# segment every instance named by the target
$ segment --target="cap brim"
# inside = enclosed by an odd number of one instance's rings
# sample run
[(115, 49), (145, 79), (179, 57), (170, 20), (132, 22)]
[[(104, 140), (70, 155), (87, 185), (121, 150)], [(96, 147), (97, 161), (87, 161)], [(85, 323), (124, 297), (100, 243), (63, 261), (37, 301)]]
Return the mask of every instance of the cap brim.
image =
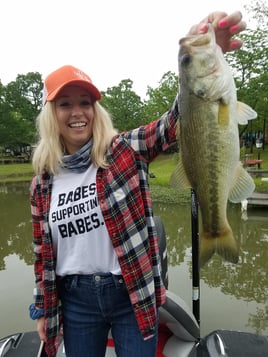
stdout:
[(71, 81), (67, 81), (69, 82), (63, 84), (57, 88), (53, 91), (47, 96), (46, 101), (53, 101), (58, 95), (62, 89), (68, 85), (77, 85), (80, 87), (82, 87), (88, 91), (93, 99), (96, 101), (101, 99), (101, 94), (97, 88), (92, 84), (88, 82), (80, 80), (75, 80)]

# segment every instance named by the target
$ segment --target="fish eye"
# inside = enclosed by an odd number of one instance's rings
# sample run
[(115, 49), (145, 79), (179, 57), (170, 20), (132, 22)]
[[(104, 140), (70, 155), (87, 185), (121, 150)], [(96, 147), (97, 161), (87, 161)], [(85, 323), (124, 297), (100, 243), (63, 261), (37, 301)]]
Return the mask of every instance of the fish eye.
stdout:
[(186, 54), (182, 56), (181, 60), (181, 64), (185, 66), (189, 65), (189, 64), (191, 61), (191, 56), (188, 54)]

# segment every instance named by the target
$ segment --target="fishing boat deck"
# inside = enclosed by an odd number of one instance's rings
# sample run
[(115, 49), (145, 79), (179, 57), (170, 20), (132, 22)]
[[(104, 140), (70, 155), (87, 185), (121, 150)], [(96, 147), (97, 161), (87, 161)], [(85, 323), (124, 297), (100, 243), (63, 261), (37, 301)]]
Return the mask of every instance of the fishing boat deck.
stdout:
[(248, 205), (259, 206), (261, 206), (268, 207), (268, 193), (253, 192), (253, 194), (247, 199), (248, 203)]
[(251, 168), (247, 169), (247, 171), (251, 176), (256, 177), (262, 177), (266, 175), (268, 175), (268, 169), (254, 169)]
[(263, 163), (263, 160), (259, 159), (247, 159), (242, 162), (244, 166), (251, 167), (256, 167), (258, 164), (258, 168), (260, 168), (262, 163)]

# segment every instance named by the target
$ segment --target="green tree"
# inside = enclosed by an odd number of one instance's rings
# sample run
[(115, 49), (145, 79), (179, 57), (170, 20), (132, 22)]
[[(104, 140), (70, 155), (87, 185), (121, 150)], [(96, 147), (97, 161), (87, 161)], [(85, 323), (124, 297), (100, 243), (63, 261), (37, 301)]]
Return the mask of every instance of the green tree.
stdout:
[(267, 104), (268, 106), (268, 60), (268, 32), (267, 28), (268, 16), (268, 8), (263, 1), (252, 2), (252, 5), (247, 8), (253, 13), (252, 17), (258, 20), (258, 24), (257, 29), (253, 30), (250, 29), (240, 36), (244, 43), (243, 47), (240, 51), (236, 51), (227, 55), (227, 59), (234, 73), (234, 77), (236, 82), (238, 99), (250, 105), (258, 114), (258, 118), (252, 121), (250, 121), (248, 127), (241, 127), (241, 133), (244, 131), (252, 132), (261, 131), (265, 132), (266, 122), (268, 111)]
[(39, 111), (40, 111), (42, 104), (42, 92), (43, 86), (42, 79), (40, 73), (36, 72), (30, 72), (25, 75), (18, 75), (15, 81), (9, 83), (6, 87), (5, 99), (9, 106), (12, 111), (19, 112), (23, 118), (31, 122), (34, 122)]
[(143, 123), (143, 118), (144, 114), (143, 107), (143, 103), (138, 95), (132, 90), (133, 81), (129, 79), (121, 81), (118, 86), (115, 86), (107, 89), (107, 91), (102, 93), (103, 97), (101, 103), (112, 116), (114, 122), (114, 126), (120, 131), (124, 131), (132, 129), (139, 126)]
[(40, 73), (31, 72), (26, 75), (18, 75), (15, 81), (9, 83), (5, 87), (1, 85), (0, 89), (1, 93), (0, 110), (0, 146), (12, 149), (13, 148), (31, 145), (35, 140), (35, 120), (41, 108), (42, 102), (41, 98), (43, 85)]
[(4, 148), (8, 148), (13, 149), (20, 147), (29, 146), (33, 142), (34, 136), (33, 129), (31, 123), (20, 117), (19, 113), (6, 110), (7, 111), (1, 111), (0, 122), (0, 146)]
[(174, 72), (168, 71), (162, 77), (157, 88), (148, 87), (147, 92), (148, 99), (145, 104), (145, 114), (146, 122), (150, 122), (157, 119), (168, 110), (170, 109), (178, 92), (178, 76)]
[(252, 14), (252, 18), (256, 20), (257, 29), (267, 29), (268, 25), (268, 8), (267, 1), (261, 0), (253, 0), (247, 5), (245, 5), (245, 8), (248, 13)]

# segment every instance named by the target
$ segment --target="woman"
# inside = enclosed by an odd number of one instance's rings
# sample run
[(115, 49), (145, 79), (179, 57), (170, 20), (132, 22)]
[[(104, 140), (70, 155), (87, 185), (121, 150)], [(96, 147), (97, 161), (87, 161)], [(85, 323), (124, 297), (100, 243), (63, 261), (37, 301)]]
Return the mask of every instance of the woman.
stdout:
[[(33, 223), (36, 283), (35, 300), (30, 309), (32, 318), (37, 319), (37, 329), (41, 340), (46, 341), (46, 352), (49, 357), (56, 355), (61, 312), (66, 353), (67, 357), (105, 356), (107, 337), (110, 329), (114, 340), (116, 353), (120, 357), (152, 357), (156, 355), (157, 335), (157, 310), (165, 300), (165, 291), (160, 274), (158, 247), (148, 183), (148, 164), (160, 153), (175, 141), (176, 124), (179, 114), (177, 99), (169, 112), (163, 115), (159, 120), (126, 133), (118, 134), (113, 126), (109, 115), (99, 103), (101, 95), (88, 76), (78, 69), (71, 66), (64, 66), (51, 73), (45, 80), (44, 93), (44, 106), (38, 118), (40, 139), (33, 158), (33, 166), (36, 172), (31, 185), (31, 204)], [(207, 22), (213, 23), (218, 43), (225, 52), (242, 47), (241, 41), (232, 39), (233, 35), (246, 28), (239, 11), (228, 16), (224, 13), (214, 12), (200, 24), (193, 27), (190, 33), (207, 32)]]

